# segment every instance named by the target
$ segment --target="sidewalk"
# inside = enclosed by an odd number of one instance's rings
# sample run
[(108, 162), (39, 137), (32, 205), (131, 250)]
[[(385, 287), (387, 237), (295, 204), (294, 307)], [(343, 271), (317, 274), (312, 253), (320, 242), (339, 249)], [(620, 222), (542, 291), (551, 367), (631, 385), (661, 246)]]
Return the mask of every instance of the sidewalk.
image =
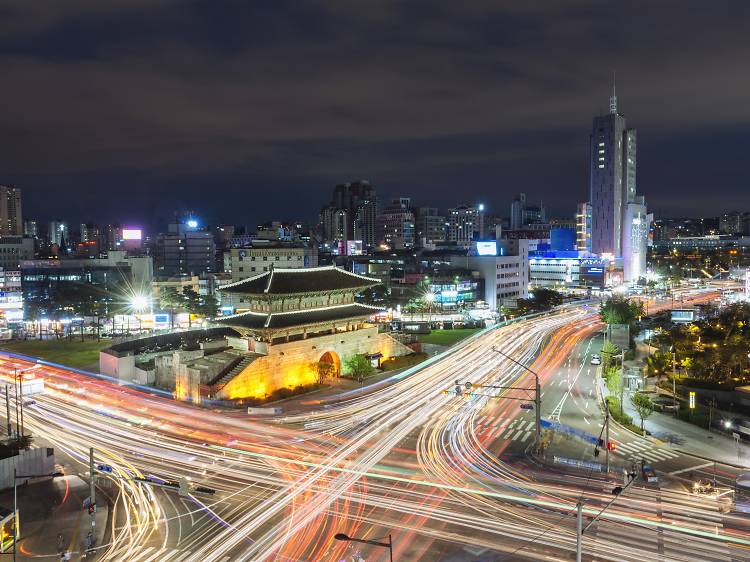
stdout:
[[(80, 560), (86, 544), (86, 536), (90, 529), (90, 517), (83, 507), (84, 500), (89, 494), (88, 483), (76, 475), (68, 475), (63, 477), (32, 480), (26, 485), (18, 485), (19, 537), (17, 548), (17, 558), (22, 559), (60, 560), (60, 555), (58, 551), (59, 535), (62, 535), (63, 548), (72, 554), (71, 560)], [(101, 545), (105, 538), (108, 510), (106, 503), (99, 502), (96, 518), (96, 544)], [(13, 489), (0, 491), (0, 505), (13, 510)], [(86, 560), (96, 559), (91, 554)]]
[[(708, 430), (675, 418), (671, 413), (664, 413), (655, 411), (644, 423), (645, 429), (650, 432), (652, 436), (668, 444), (678, 451), (704, 458), (750, 468), (750, 446), (742, 442), (736, 443), (732, 437), (714, 430), (710, 433)], [(635, 424), (640, 425), (640, 418), (628, 399), (631, 394), (626, 392), (624, 399), (624, 408), (626, 413), (632, 417)]]

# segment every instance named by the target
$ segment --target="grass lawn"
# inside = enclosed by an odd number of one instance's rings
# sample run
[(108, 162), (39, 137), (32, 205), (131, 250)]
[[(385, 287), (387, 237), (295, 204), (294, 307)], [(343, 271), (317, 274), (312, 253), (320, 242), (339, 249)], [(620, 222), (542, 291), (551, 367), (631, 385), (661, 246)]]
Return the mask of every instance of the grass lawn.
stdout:
[(418, 335), (418, 341), (422, 343), (433, 344), (447, 346), (453, 345), (461, 340), (474, 334), (481, 330), (478, 328), (458, 328), (460, 329), (437, 330), (433, 330), (430, 334)]
[(0, 344), (0, 350), (4, 350), (37, 357), (76, 368), (82, 368), (98, 363), (100, 350), (111, 345), (111, 340), (84, 340), (86, 341), (61, 339), (59, 340), (32, 340), (4, 343)]

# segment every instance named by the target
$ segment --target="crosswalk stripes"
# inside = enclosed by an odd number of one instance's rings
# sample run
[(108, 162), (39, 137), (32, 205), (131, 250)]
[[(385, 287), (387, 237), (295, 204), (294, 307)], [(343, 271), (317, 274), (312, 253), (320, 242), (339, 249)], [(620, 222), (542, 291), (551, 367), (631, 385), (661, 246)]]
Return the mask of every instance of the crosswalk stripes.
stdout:
[[(632, 488), (620, 501), (631, 502), (631, 507), (643, 516), (668, 525), (664, 528), (646, 528), (624, 525), (618, 522), (600, 521), (597, 525), (593, 533), (598, 543), (612, 546), (621, 545), (628, 547), (637, 544), (645, 560), (669, 561), (674, 560), (685, 560), (686, 545), (689, 545), (690, 559), (708, 562), (729, 562), (733, 560), (729, 549), (725, 543), (712, 539), (709, 535), (718, 535), (723, 531), (722, 518), (716, 502), (706, 502), (692, 497), (689, 504), (658, 491), (655, 499), (653, 490)], [(697, 536), (685, 533), (683, 529), (697, 530), (708, 534), (708, 536)]]
[(668, 449), (656, 448), (650, 442), (638, 440), (636, 441), (624, 442), (616, 441), (617, 445), (615, 452), (623, 456), (630, 458), (642, 458), (651, 462), (658, 462), (676, 458), (680, 455)]

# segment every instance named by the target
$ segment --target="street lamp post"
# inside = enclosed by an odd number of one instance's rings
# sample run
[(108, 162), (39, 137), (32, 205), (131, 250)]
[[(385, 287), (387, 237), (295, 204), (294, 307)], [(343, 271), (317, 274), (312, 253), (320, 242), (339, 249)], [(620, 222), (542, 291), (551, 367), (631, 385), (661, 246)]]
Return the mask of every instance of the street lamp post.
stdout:
[(361, 539), (350, 537), (344, 533), (337, 533), (334, 537), (334, 539), (339, 541), (354, 542), (387, 548), (389, 549), (390, 558), (390, 562), (393, 562), (392, 537), (389, 532), (387, 543), (373, 540)]

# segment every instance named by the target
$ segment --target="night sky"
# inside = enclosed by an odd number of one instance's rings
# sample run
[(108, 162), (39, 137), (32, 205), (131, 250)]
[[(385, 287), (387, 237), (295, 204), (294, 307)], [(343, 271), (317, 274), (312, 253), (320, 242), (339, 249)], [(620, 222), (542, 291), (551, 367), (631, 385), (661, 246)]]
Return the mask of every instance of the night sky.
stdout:
[(607, 110), (613, 70), (616, 74), (619, 107), (639, 133), (638, 189), (658, 216), (708, 215), (731, 209), (750, 210), (750, 180), (747, 168), (750, 120), (750, 2), (559, 0), (437, 2), (311, 1), (36, 0), (0, 3), (0, 143), (0, 182), (23, 188), (26, 218), (125, 222), (163, 228), (175, 209), (194, 209), (208, 222), (247, 224), (273, 219), (313, 219), (337, 182), (370, 178), (384, 197), (411, 196), (415, 205), (443, 206), (484, 201), (490, 213), (507, 216), (512, 195), (524, 190), (531, 200), (543, 199), (554, 215), (572, 216), (577, 202), (588, 198), (588, 137), (592, 116)]

